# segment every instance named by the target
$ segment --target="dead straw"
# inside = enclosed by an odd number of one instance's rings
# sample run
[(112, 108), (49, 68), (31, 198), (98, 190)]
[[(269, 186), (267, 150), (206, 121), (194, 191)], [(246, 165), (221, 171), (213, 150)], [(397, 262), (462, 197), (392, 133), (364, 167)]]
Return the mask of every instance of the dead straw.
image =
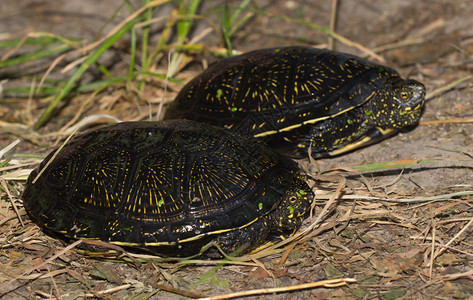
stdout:
[(22, 273), (18, 276), (5, 283), (1, 285), (0, 286), (0, 291), (1, 291), (5, 290), (8, 286), (17, 280), (22, 278), (23, 276), (32, 272), (37, 269), (39, 269), (43, 267), (68, 251), (74, 248), (83, 242), (81, 241), (83, 240), (78, 240), (73, 243), (69, 245), (62, 250), (58, 252), (54, 255), (43, 262), (39, 265), (36, 265)]
[(460, 84), (473, 78), (473, 75), (468, 75), (452, 82), (433, 91), (427, 94), (426, 98), (426, 101), (428, 101), (437, 96), (455, 87)]
[[(473, 195), (473, 191), (460, 191), (462, 192), (457, 192), (426, 197), (410, 198), (387, 198), (371, 196), (359, 195), (342, 195), (337, 199), (344, 200), (361, 200), (376, 201), (380, 201), (396, 203), (418, 203), (434, 201), (439, 200), (445, 200), (463, 196), (469, 196)], [(332, 197), (331, 195), (317, 195), (318, 199), (328, 199)]]
[(460, 123), (473, 123), (473, 118), (453, 118), (455, 119), (437, 120), (423, 121), (419, 122), (419, 125), (436, 125), (441, 124)]
[(20, 223), (23, 228), (24, 226), (24, 224), (22, 220), (21, 216), (15, 203), (15, 201), (10, 191), (4, 178), (0, 177), (0, 182), (3, 189), (7, 194), (11, 204), (15, 212)]
[(352, 278), (342, 278), (338, 279), (333, 279), (314, 282), (290, 286), (282, 287), (271, 288), (250, 290), (246, 291), (232, 293), (216, 296), (204, 298), (200, 298), (200, 300), (215, 300), (228, 299), (240, 297), (245, 297), (257, 295), (268, 294), (272, 294), (284, 292), (297, 291), (295, 290), (309, 289), (319, 287), (323, 287), (330, 288), (344, 286), (350, 283), (356, 282), (356, 279)]
[[(335, 32), (336, 26), (336, 20), (338, 13), (338, 0), (332, 0), (331, 13), (330, 18), (330, 22), (329, 29), (333, 32)], [(335, 39), (331, 36), (329, 36), (328, 49), (333, 50), (335, 50)]]
[[(436, 252), (432, 255), (432, 259), (436, 258), (441, 254), (447, 249), (447, 246), (449, 246), (463, 234), (468, 228), (472, 226), (473, 222), (473, 216), (468, 223), (452, 238), (444, 245), (440, 245)], [(435, 240), (433, 239), (432, 243), (434, 243)], [(432, 260), (432, 264), (433, 264), (433, 260)]]

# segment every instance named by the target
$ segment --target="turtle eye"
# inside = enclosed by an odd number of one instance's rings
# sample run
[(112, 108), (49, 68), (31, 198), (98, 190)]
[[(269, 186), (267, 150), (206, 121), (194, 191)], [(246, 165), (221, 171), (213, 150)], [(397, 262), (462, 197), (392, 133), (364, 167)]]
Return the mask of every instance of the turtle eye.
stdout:
[(411, 94), (410, 92), (406, 91), (401, 91), (399, 97), (400, 95), (401, 100), (405, 100), (409, 99), (409, 98)]
[(289, 198), (289, 202), (292, 204), (296, 202), (297, 200), (296, 196), (292, 196)]

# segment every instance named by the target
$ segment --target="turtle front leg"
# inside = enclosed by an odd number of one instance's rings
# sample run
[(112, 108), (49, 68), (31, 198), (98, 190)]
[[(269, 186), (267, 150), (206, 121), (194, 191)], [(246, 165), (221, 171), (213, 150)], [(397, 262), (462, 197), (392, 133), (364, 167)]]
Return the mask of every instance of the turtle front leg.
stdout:
[(254, 222), (239, 228), (235, 228), (225, 233), (219, 235), (203, 248), (209, 248), (214, 242), (225, 254), (237, 256), (248, 253), (259, 245), (263, 244), (267, 238), (270, 231), (270, 220), (266, 216), (258, 219)]

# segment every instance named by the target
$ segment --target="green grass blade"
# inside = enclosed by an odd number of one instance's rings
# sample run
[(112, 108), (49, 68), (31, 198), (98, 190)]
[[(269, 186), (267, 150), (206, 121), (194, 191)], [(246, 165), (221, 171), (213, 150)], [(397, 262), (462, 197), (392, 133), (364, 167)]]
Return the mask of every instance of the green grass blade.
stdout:
[(132, 29), (131, 34), (130, 54), (130, 58), (128, 72), (128, 78), (127, 80), (130, 84), (132, 80), (135, 68), (136, 47), (136, 42), (137, 44), (136, 37), (136, 29)]
[(358, 166), (350, 167), (353, 169), (360, 172), (375, 171), (393, 169), (400, 169), (405, 168), (411, 166), (434, 162), (437, 160), (429, 159), (419, 160), (407, 159), (403, 159), (405, 160), (390, 161), (370, 164), (366, 164)]
[(232, 52), (232, 48), (230, 40), (230, 34), (229, 32), (231, 24), (231, 20), (228, 5), (224, 4), (222, 7), (221, 12), (221, 28), (222, 36), (225, 46), (228, 50), (228, 53), (231, 54)]
[[(195, 19), (195, 15), (201, 3), (201, 0), (190, 0), (186, 6), (186, 1), (178, 1), (179, 4), (178, 11), (180, 17), (178, 18), (176, 26), (177, 34), (177, 45), (180, 46), (185, 44), (186, 40), (191, 29)], [(171, 55), (168, 68), (168, 72), (167, 76), (174, 76), (175, 71), (182, 61), (183, 57), (183, 53), (177, 53), (173, 52)]]
[(187, 16), (187, 17), (179, 19), (177, 23), (178, 44), (183, 44), (193, 24), (194, 17), (193, 19), (192, 15), (196, 13), (199, 6), (200, 6), (201, 2), (200, 0), (190, 0), (188, 6), (185, 5), (184, 1), (180, 0), (182, 1), (178, 1), (180, 5), (179, 6), (179, 14), (183, 16)]
[(253, 14), (251, 13), (246, 14), (245, 16), (241, 17), (241, 19), (237, 21), (238, 16), (244, 11), (252, 0), (244, 0), (238, 6), (235, 11), (232, 15), (230, 19), (231, 26), (229, 28), (229, 34), (230, 36), (234, 34)]
[(221, 15), (220, 22), (222, 38), (226, 47), (228, 49), (228, 53), (230, 56), (233, 52), (231, 42), (231, 37), (254, 13), (248, 13), (240, 18), (240, 16), (244, 10), (245, 11), (251, 0), (244, 0), (238, 5), (233, 13), (230, 12), (230, 6), (225, 4), (221, 8)]
[(0, 49), (7, 48), (12, 48), (17, 47), (20, 43), (23, 45), (49, 45), (54, 43), (58, 41), (59, 40), (55, 37), (47, 36), (43, 37), (26, 39), (24, 42), (23, 39), (11, 40), (0, 42)]
[(167, 80), (170, 82), (177, 84), (181, 86), (184, 86), (184, 83), (181, 81), (172, 77), (167, 76), (166, 74), (162, 74), (151, 72), (147, 71), (149, 72), (140, 72), (140, 74), (147, 75), (158, 78), (162, 79)]
[[(120, 83), (125, 82), (127, 78), (124, 76), (119, 77), (115, 77), (104, 80), (95, 81), (93, 82), (84, 84), (77, 87), (76, 92), (90, 92), (107, 85), (109, 86)], [(17, 97), (28, 97), (31, 91), (31, 87), (16, 87), (14, 88), (6, 88), (2, 91), (4, 95), (14, 95)], [(52, 86), (42, 86), (37, 92), (37, 94), (48, 96), (46, 95), (52, 95), (58, 93), (62, 87)], [(0, 102), (4, 99), (0, 98)]]
[(59, 42), (72, 46), (76, 46), (79, 42), (79, 40), (74, 38), (67, 38), (50, 33), (44, 32), (32, 32), (25, 38), (14, 40), (9, 40), (0, 42), (0, 49), (7, 48), (13, 48), (18, 47), (22, 45), (40, 45), (47, 46)]
[(0, 61), (0, 68), (4, 68), (9, 66), (16, 65), (33, 61), (48, 57), (54, 56), (72, 49), (72, 47), (68, 45), (62, 44), (64, 45), (58, 45), (54, 47), (50, 48), (45, 48), (43, 47), (37, 50), (31, 51), (25, 54), (2, 61)]
[[(143, 27), (142, 26), (141, 47), (141, 67), (143, 71), (147, 71), (149, 66), (148, 56), (148, 52), (149, 36), (150, 27), (151, 26), (147, 25)], [(152, 10), (153, 9), (149, 8), (144, 13), (141, 20), (142, 22), (146, 22), (150, 20), (151, 20), (152, 16)], [(149, 0), (142, 0), (142, 2), (143, 6), (144, 6), (149, 3)], [(143, 80), (141, 84), (145, 84)]]
[[(14, 88), (4, 88), (3, 90), (3, 94), (6, 95), (14, 95), (19, 97), (23, 96), (27, 97), (31, 91), (31, 87), (16, 87)], [(59, 91), (59, 87), (51, 87), (43, 86), (38, 89), (35, 89), (35, 93), (41, 95), (51, 95), (56, 93)], [(1, 98), (0, 101), (2, 100)]]

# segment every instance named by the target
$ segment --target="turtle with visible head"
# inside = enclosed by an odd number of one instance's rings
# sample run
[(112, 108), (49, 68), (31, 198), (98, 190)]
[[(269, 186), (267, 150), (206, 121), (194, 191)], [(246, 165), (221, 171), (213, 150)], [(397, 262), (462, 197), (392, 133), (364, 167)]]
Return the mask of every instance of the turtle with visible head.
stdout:
[(298, 158), (306, 157), (310, 146), (313, 157), (337, 155), (377, 141), (418, 123), (424, 104), (425, 88), (423, 84), (414, 80), (405, 80), (394, 70), (348, 54), (306, 47), (287, 47), (257, 50), (241, 55), (222, 59), (214, 63), (200, 75), (189, 82), (180, 92), (165, 114), (165, 119), (184, 118), (227, 128), (235, 132), (256, 137), (265, 141), (269, 146), (287, 155)]
[(292, 236), (301, 225), (309, 210), (313, 193), (301, 176), (299, 166), (289, 158), (274, 152), (253, 138), (232, 133), (222, 128), (185, 120), (172, 120), (159, 122), (125, 122), (95, 130), (77, 137), (60, 149), (57, 154), (53, 151), (29, 177), (23, 196), (23, 204), (30, 215), (40, 225), (70, 238), (81, 239), (95, 239), (123, 246), (144, 247), (156, 253), (177, 256), (204, 254), (210, 244), (216, 244), (226, 253), (238, 252), (244, 254), (268, 242)]

